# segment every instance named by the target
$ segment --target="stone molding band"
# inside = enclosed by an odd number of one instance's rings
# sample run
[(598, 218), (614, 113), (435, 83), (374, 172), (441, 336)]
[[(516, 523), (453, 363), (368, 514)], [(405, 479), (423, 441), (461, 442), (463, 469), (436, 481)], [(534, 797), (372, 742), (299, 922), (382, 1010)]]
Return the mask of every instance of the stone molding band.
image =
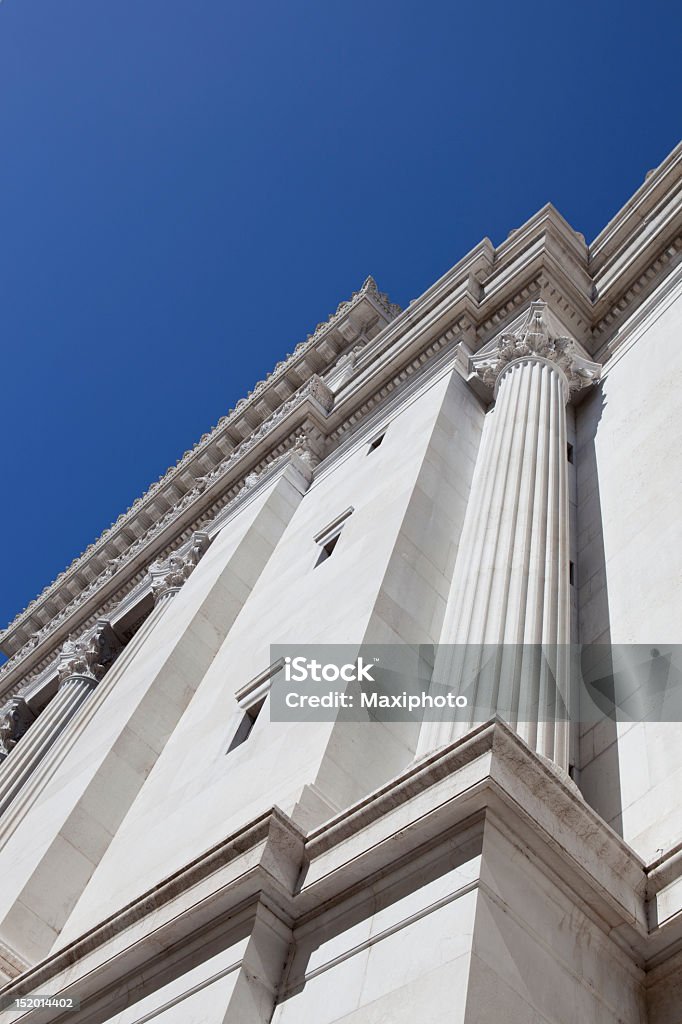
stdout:
[[(372, 359), (398, 366), (406, 350), (414, 351), (417, 330), (427, 345), (433, 340), (433, 313), (461, 332), (461, 340), (472, 350), (527, 301), (539, 295), (550, 300), (576, 336), (593, 350), (614, 354), (629, 331), (626, 320), (649, 300), (656, 282), (672, 270), (682, 254), (679, 220), (660, 211), (673, 211), (682, 150), (679, 146), (645, 181), (636, 195), (589, 247), (549, 203), (496, 247), (486, 238), (402, 315), (371, 279), (288, 356), (140, 498), (10, 624), (1, 637), (9, 660), (0, 670), (6, 695), (17, 691), (11, 683), (25, 658), (29, 671), (44, 669), (49, 656), (44, 641), (69, 619), (76, 625), (77, 612), (99, 592), (105, 600), (112, 575), (131, 563), (171, 521), (177, 523), (179, 534), (189, 506), (198, 506), (194, 491), (202, 492), (207, 467), (209, 476), (240, 460), (253, 443), (258, 444), (271, 427), (270, 409), (276, 417), (316, 375), (311, 392), (344, 371), (343, 361), (371, 342)], [(607, 337), (619, 323), (625, 332)], [(533, 275), (529, 276), (529, 253), (533, 253)], [(37, 646), (43, 653), (38, 667)], [(618, 260), (619, 273), (612, 273)]]

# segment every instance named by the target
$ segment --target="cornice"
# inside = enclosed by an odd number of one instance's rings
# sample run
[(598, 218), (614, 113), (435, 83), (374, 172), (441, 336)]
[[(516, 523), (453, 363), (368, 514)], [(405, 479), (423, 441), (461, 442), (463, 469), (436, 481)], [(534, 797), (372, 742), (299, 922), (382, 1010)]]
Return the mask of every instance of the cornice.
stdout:
[(657, 220), (665, 222), (679, 210), (679, 197), (682, 186), (682, 141), (671, 152), (658, 167), (648, 172), (643, 183), (594, 240), (589, 247), (590, 272), (595, 279), (604, 274), (610, 266), (631, 248), (632, 244), (647, 233), (647, 228), (654, 226)]
[[(594, 352), (606, 344), (614, 352), (618, 345), (617, 335), (622, 326), (634, 315), (644, 302), (667, 276), (673, 273), (682, 262), (682, 228), (679, 211), (674, 222), (677, 235), (649, 262), (644, 264), (644, 268), (640, 273), (628, 275), (619, 280), (626, 282), (617, 294), (611, 294), (609, 302), (598, 302), (595, 311), (596, 315), (592, 332)], [(616, 337), (615, 344), (611, 341)]]
[(610, 334), (629, 316), (660, 282), (667, 273), (679, 264), (682, 251), (682, 143), (680, 143), (657, 168), (649, 172), (641, 186), (589, 246), (588, 269), (593, 282), (593, 332), (596, 348), (608, 342)]
[(115, 608), (138, 593), (140, 600), (148, 591), (149, 570), (153, 561), (166, 559), (186, 543), (191, 534), (200, 529), (217, 527), (271, 471), (276, 470), (283, 460), (300, 453), (302, 445), (314, 460), (319, 461), (324, 435), (324, 423), (332, 396), (320, 378), (315, 376), (256, 431), (219, 467), (203, 479), (129, 548), (110, 560), (104, 572), (40, 629), (0, 669), (0, 701), (21, 692), (39, 676), (52, 672), (58, 648), (71, 632), (82, 632), (104, 615), (113, 615)]
[(135, 545), (172, 509), (179, 508), (196, 486), (244, 453), (244, 445), (308, 382), (331, 364), (358, 339), (371, 337), (396, 315), (400, 309), (379, 291), (373, 278), (368, 277), (361, 288), (346, 302), (341, 303), (333, 315), (302, 342), (260, 382), (209, 432), (155, 483), (31, 603), (18, 615), (0, 636), (0, 649), (12, 656), (30, 637), (101, 576), (112, 560)]
[[(354, 423), (445, 346), (462, 342), (473, 356), (536, 300), (546, 301), (592, 359), (599, 352), (617, 353), (623, 326), (682, 261), (682, 144), (654, 172), (590, 246), (549, 203), (496, 247), (486, 238), (401, 313), (370, 279), (342, 305), (204, 436), (12, 622), (0, 639), (10, 661), (0, 668), (0, 694), (16, 692), (18, 679), (43, 670), (66, 634), (91, 622), (140, 584), (152, 559), (163, 558), (238, 494), (250, 474), (258, 473), (294, 443), (295, 432), (309, 419), (317, 435), (317, 458), (326, 457)], [(336, 393), (325, 409), (315, 398), (330, 388)]]

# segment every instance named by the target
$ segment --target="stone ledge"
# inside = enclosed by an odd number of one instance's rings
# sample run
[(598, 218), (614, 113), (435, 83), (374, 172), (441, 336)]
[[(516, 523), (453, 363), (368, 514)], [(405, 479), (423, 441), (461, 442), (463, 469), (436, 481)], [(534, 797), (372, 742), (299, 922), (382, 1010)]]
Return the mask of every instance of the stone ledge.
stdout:
[[(137, 976), (163, 949), (189, 943), (208, 930), (225, 925), (249, 907), (264, 905), (286, 927), (309, 921), (324, 910), (399, 868), (406, 860), (487, 822), (504, 831), (637, 965), (662, 959), (646, 924), (646, 866), (576, 793), (504, 724), (495, 720), (410, 766), (403, 774), (306, 835), (276, 806), (76, 940), (10, 982), (0, 993), (4, 999), (39, 990), (78, 998), (84, 1002)], [(667, 933), (665, 948), (671, 953), (682, 938), (682, 929), (677, 925)], [(18, 1019), (37, 1023), (48, 1018), (33, 1010)]]

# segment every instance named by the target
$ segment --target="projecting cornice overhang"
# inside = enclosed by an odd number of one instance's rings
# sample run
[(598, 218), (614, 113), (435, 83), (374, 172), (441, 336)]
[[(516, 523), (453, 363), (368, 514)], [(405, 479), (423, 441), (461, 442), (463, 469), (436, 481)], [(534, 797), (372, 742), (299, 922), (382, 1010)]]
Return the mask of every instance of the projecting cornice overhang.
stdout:
[(56, 670), (59, 646), (72, 634), (74, 620), (78, 621), (78, 634), (103, 615), (117, 621), (149, 592), (149, 563), (186, 544), (197, 528), (209, 529), (211, 536), (246, 494), (267, 480), (269, 475), (299, 454), (313, 461), (319, 461), (325, 427), (333, 396), (322, 380), (315, 375), (256, 430), (221, 464), (201, 478), (139, 538), (110, 559), (104, 571), (63, 609), (44, 625), (0, 670), (0, 684), (5, 683), (4, 694), (11, 694), (14, 679), (28, 683), (30, 690), (48, 688)]
[(590, 245), (588, 269), (593, 282), (593, 333), (595, 340), (594, 352), (657, 285), (670, 269), (679, 262), (682, 246), (682, 142), (669, 155), (658, 168), (649, 172), (642, 185)]
[[(368, 278), (360, 289), (308, 337), (207, 434), (172, 467), (47, 588), (0, 634), (0, 648), (11, 657), (17, 654), (45, 628), (72, 621), (70, 606), (80, 622), (84, 617), (83, 600), (105, 585), (110, 589), (111, 566), (125, 562), (129, 573), (154, 557), (149, 540), (161, 551), (160, 532), (173, 533), (180, 538), (184, 520), (193, 521), (217, 489), (214, 485), (218, 476), (223, 491), (233, 477), (249, 472), (267, 434), (269, 445), (292, 409), (309, 395), (316, 396), (311, 386), (349, 348), (372, 338), (400, 311), (377, 288), (373, 278)], [(7, 688), (3, 683), (12, 666), (7, 664), (0, 669), (0, 692)]]
[[(614, 355), (627, 338), (627, 323), (656, 288), (680, 265), (682, 250), (682, 143), (646, 180), (632, 198), (590, 246), (549, 203), (497, 247), (486, 238), (401, 313), (378, 289), (371, 278), (344, 304), (203, 438), (11, 623), (0, 638), (0, 646), (11, 658), (0, 670), (0, 695), (13, 692), (28, 673), (32, 679), (54, 658), (58, 644), (70, 632), (79, 630), (117, 592), (121, 597), (137, 585), (148, 564), (188, 538), (188, 532), (237, 494), (245, 481), (292, 445), (309, 412), (319, 436), (319, 458), (329, 454), (339, 439), (372, 403), (445, 349), (460, 345), (467, 356), (476, 354), (537, 300), (544, 301), (590, 358)], [(333, 392), (333, 405), (314, 411), (314, 397), (303, 392), (316, 377)]]
[(640, 187), (592, 242), (589, 248), (589, 261), (590, 273), (595, 280), (602, 280), (615, 263), (625, 256), (631, 256), (646, 243), (650, 236), (671, 225), (673, 232), (679, 229), (679, 220), (673, 224), (679, 213), (679, 202), (682, 189), (682, 142), (666, 158), (659, 167), (650, 171)]

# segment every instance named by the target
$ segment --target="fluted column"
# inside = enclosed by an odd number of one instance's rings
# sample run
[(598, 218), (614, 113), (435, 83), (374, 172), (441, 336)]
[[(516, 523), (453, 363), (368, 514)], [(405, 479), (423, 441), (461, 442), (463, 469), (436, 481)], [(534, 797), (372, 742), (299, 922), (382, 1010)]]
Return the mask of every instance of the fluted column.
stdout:
[(487, 417), (472, 486), (433, 679), (467, 695), (470, 710), (453, 721), (425, 722), (420, 739), (420, 754), (467, 732), (484, 707), (499, 711), (535, 750), (555, 760), (563, 769), (568, 767), (569, 732), (567, 719), (570, 629), (569, 514), (565, 407), (571, 391), (591, 383), (600, 368), (582, 356), (573, 341), (553, 335), (544, 303), (534, 303), (519, 335), (504, 335), (492, 352), (473, 358), (475, 372), (494, 391), (495, 407)]
[(8, 807), (92, 691), (120, 651), (120, 645), (107, 620), (100, 620), (92, 631), (79, 639), (67, 641), (59, 658), (59, 691), (39, 716), (26, 730), (20, 741), (0, 766), (0, 815)]
[[(121, 645), (108, 621), (103, 619), (80, 638), (67, 640), (59, 657), (58, 671), (60, 683), (57, 693), (36, 719), (23, 698), (15, 698), (0, 713), (0, 816), (11, 803), (101, 680), (121, 651)], [(152, 592), (157, 605), (165, 603), (177, 592), (192, 573), (210, 544), (210, 536), (204, 531), (196, 531), (183, 546), (164, 561), (152, 564), (149, 571)]]

